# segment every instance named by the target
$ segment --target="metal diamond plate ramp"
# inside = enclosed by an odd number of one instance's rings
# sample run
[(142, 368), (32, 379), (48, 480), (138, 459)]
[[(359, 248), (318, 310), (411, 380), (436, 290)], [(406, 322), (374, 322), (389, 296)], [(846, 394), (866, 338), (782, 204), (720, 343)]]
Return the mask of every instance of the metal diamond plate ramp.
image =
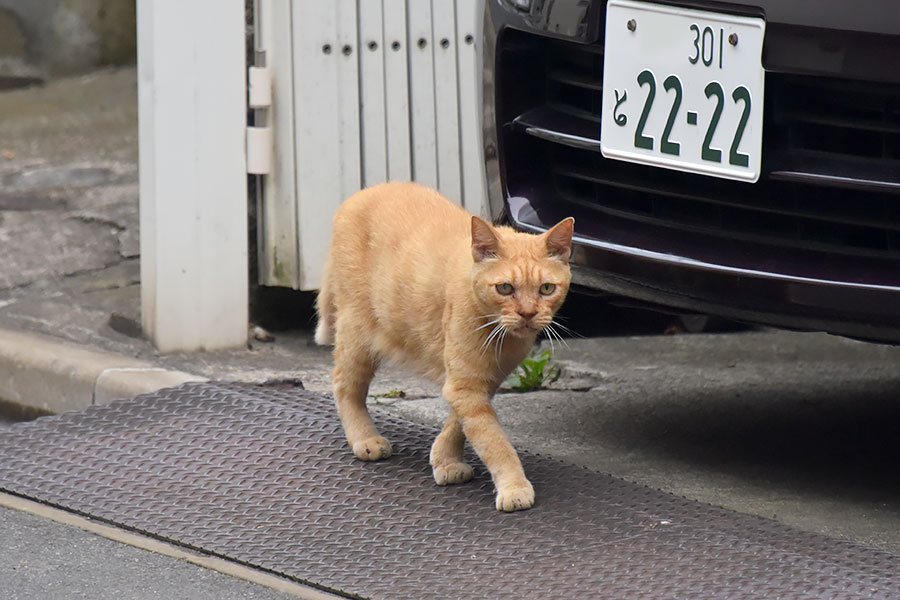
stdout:
[(269, 571), (328, 590), (365, 598), (649, 598), (653, 599), (792, 598), (900, 598), (900, 557), (790, 528), (774, 522), (705, 505), (535, 455), (520, 453), (539, 500), (532, 510), (509, 514), (494, 511), (490, 479), (482, 468), (469, 484), (444, 488), (434, 485), (428, 463), (429, 446), (437, 431), (412, 422), (376, 415), (381, 430), (394, 444), (395, 455), (388, 461), (364, 464), (350, 455), (330, 399), (298, 389), (208, 383), (192, 384), (78, 412), (47, 417), (13, 426), (0, 439), (0, 489)]

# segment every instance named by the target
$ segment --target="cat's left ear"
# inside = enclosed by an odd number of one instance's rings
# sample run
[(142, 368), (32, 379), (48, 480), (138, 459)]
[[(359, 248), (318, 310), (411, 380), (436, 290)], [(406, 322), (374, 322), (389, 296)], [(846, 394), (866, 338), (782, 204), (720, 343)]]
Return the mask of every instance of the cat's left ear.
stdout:
[(572, 246), (572, 239), (574, 227), (574, 218), (570, 217), (561, 221), (545, 233), (543, 234), (545, 238), (549, 256), (555, 258), (564, 262), (568, 262), (571, 254)]

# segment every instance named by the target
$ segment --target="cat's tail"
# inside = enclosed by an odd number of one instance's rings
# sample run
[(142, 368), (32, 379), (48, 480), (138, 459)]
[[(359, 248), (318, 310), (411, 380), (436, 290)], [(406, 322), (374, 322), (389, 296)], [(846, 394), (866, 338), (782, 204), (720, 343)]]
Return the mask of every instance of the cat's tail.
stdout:
[(316, 305), (318, 316), (318, 320), (314, 337), (315, 342), (319, 345), (332, 345), (334, 342), (334, 307), (331, 295), (327, 272), (326, 272), (323, 278), (323, 282), (317, 296)]

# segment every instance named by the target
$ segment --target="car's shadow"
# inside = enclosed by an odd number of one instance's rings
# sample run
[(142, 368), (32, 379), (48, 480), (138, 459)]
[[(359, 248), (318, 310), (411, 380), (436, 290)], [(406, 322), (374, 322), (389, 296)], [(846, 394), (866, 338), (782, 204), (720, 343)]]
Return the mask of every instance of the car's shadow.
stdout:
[[(667, 402), (662, 400), (652, 409), (635, 407), (635, 412), (616, 410), (614, 420), (622, 420), (615, 435), (616, 444), (634, 452), (648, 453), (664, 461), (675, 461), (690, 467), (722, 473), (775, 488), (784, 488), (843, 498), (885, 502), (900, 508), (900, 379), (899, 375), (870, 384), (856, 380), (843, 383), (835, 382), (811, 395), (803, 386), (787, 390), (777, 383), (743, 389), (737, 380), (734, 390), (700, 393)], [(618, 428), (614, 421), (603, 428)]]

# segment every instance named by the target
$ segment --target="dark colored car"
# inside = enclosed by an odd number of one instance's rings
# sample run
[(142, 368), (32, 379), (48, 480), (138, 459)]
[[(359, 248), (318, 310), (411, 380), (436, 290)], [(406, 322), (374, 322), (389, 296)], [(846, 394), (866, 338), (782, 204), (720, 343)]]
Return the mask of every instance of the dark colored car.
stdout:
[[(819, 330), (873, 341), (900, 342), (900, 10), (895, 0), (739, 0), (730, 2), (595, 0), (488, 0), (485, 11), (485, 156), (492, 213), (523, 230), (541, 231), (567, 215), (577, 219), (572, 278), (577, 284), (675, 312), (712, 315), (794, 329)], [(604, 92), (604, 65), (612, 81)], [(741, 50), (745, 66), (733, 67)]]

